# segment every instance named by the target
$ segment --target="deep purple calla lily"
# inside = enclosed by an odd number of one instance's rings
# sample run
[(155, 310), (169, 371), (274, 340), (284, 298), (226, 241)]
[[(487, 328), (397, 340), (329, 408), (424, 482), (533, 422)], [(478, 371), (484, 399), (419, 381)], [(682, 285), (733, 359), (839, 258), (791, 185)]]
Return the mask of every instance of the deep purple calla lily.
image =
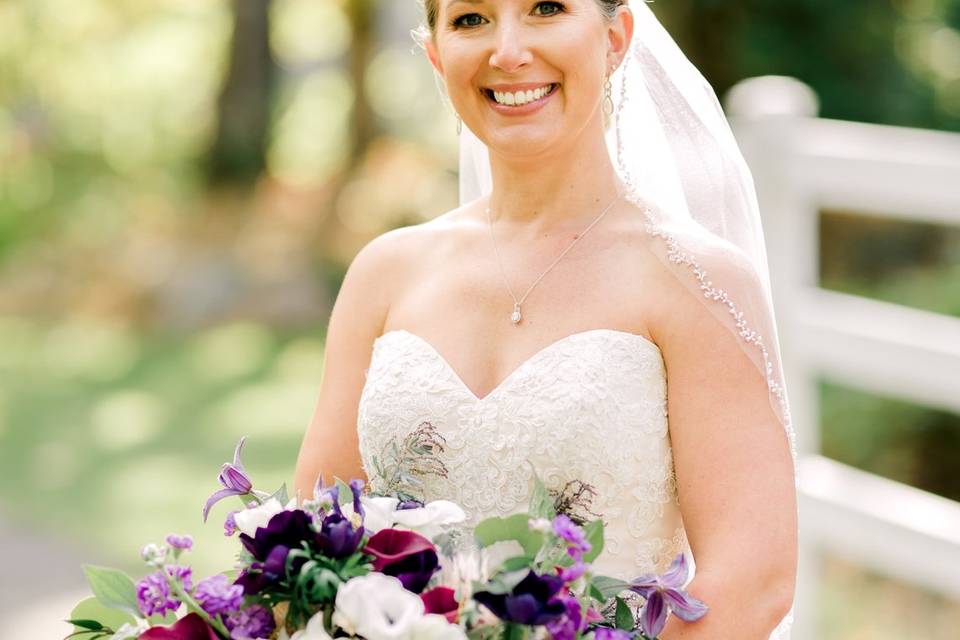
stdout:
[(390, 529), (382, 529), (369, 539), (362, 551), (375, 557), (373, 570), (397, 577), (406, 589), (414, 593), (421, 593), (434, 573), (439, 569), (439, 561), (436, 548), (429, 539), (413, 531)]
[(153, 627), (138, 636), (138, 640), (219, 640), (218, 636), (210, 626), (197, 613), (190, 613), (169, 627)]
[(252, 484), (240, 460), (240, 455), (246, 436), (238, 441), (235, 451), (233, 463), (223, 463), (218, 480), (224, 488), (211, 495), (207, 500), (203, 509), (203, 521), (205, 522), (212, 507), (216, 502), (231, 496), (243, 496), (249, 494), (252, 490)]
[(703, 602), (689, 595), (681, 587), (687, 582), (689, 570), (684, 553), (680, 553), (674, 560), (666, 572), (661, 576), (654, 574), (645, 574), (631, 581), (629, 588), (646, 600), (641, 616), (640, 624), (644, 633), (651, 637), (657, 637), (665, 625), (668, 613), (671, 611), (681, 619), (688, 622), (697, 620), (707, 613), (709, 607)]
[(487, 607), (500, 619), (526, 625), (544, 625), (557, 620), (568, 612), (565, 603), (557, 594), (563, 586), (563, 580), (557, 575), (538, 575), (532, 570), (507, 594), (496, 594), (486, 591), (474, 592), (474, 599)]

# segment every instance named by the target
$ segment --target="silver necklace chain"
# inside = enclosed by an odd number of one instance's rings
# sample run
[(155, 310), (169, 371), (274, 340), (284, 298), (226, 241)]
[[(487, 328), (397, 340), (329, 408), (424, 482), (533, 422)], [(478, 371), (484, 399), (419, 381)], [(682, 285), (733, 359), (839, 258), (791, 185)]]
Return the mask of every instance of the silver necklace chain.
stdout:
[(603, 217), (620, 197), (621, 193), (619, 191), (616, 196), (598, 216), (573, 241), (542, 274), (538, 277), (519, 300), (515, 296), (503, 269), (502, 261), (493, 231), (492, 222), (490, 216), (490, 207), (486, 206), (486, 214), (492, 242), (496, 253), (501, 275), (514, 302), (514, 306), (511, 315), (511, 320), (515, 326), (522, 320), (521, 305), (532, 290), (539, 282), (564, 256), (576, 243), (580, 239)]

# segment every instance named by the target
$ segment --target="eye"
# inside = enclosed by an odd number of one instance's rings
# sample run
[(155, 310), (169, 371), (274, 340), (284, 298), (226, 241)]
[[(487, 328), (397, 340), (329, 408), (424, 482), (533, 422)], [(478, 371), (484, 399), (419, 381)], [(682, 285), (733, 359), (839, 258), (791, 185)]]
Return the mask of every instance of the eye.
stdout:
[(483, 19), (479, 13), (466, 13), (461, 16), (450, 21), (450, 25), (455, 29), (462, 27), (479, 27), (482, 23), (472, 19), (476, 18)]
[(557, 11), (546, 14), (547, 15), (553, 15), (560, 12), (564, 9), (563, 5), (559, 2), (549, 1), (545, 1), (543, 2), (538, 2), (536, 7), (545, 6), (553, 6), (557, 8)]

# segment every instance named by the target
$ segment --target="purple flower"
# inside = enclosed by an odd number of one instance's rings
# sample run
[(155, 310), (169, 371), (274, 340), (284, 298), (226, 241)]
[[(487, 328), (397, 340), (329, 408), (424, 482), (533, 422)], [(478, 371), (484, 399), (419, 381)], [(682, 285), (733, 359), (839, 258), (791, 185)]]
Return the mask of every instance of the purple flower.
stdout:
[(166, 537), (166, 542), (173, 548), (183, 550), (188, 550), (192, 548), (193, 544), (193, 540), (191, 536), (187, 535), (180, 536), (175, 534), (171, 534)]
[[(310, 526), (311, 520), (310, 515), (301, 509), (277, 512), (269, 521), (266, 527), (258, 527), (254, 538), (242, 532), (239, 537), (242, 544), (247, 550), (260, 564), (250, 567), (260, 571), (244, 571), (235, 582), (243, 587), (247, 594), (253, 595), (284, 576), (287, 556), (291, 549), (301, 548), (304, 541), (310, 541), (317, 535)], [(298, 571), (303, 559), (293, 570)]]
[(424, 502), (414, 499), (405, 500), (398, 503), (396, 510), (405, 510), (416, 509), (424, 507)]
[[(175, 595), (171, 593), (170, 586), (162, 570), (158, 570), (142, 579), (137, 585), (136, 594), (139, 609), (146, 615), (163, 615), (167, 611), (174, 611), (180, 606), (181, 602)], [(190, 581), (191, 571), (188, 567), (169, 565), (165, 569), (166, 573), (181, 582), (185, 590), (190, 590), (192, 585)]]
[(551, 636), (552, 640), (573, 640), (577, 637), (577, 633), (586, 629), (586, 622), (583, 617), (579, 601), (574, 597), (569, 595), (560, 597), (566, 609), (565, 614), (557, 619), (547, 623), (546, 628)]
[(436, 548), (430, 540), (416, 532), (389, 528), (379, 531), (369, 539), (362, 551), (374, 557), (373, 570), (399, 578), (405, 589), (415, 593), (421, 593), (434, 573), (439, 570), (439, 562)]
[(244, 589), (241, 585), (231, 584), (227, 576), (223, 574), (218, 574), (202, 580), (197, 586), (194, 596), (203, 610), (212, 616), (237, 612), (243, 604)]
[(561, 568), (559, 575), (564, 582), (565, 583), (569, 583), (573, 582), (582, 576), (588, 568), (587, 565), (580, 560), (577, 560), (572, 566)]
[(237, 511), (230, 511), (227, 515), (225, 519), (224, 526), (224, 535), (229, 537), (233, 535), (238, 529), (234, 517)]
[(633, 637), (632, 633), (624, 630), (605, 627), (597, 627), (594, 631), (594, 640), (629, 640)]
[(697, 620), (708, 612), (708, 605), (686, 593), (680, 588), (686, 583), (689, 571), (684, 554), (681, 552), (662, 576), (654, 574), (645, 574), (631, 581), (629, 588), (646, 600), (641, 616), (640, 624), (644, 634), (655, 638), (662, 630), (666, 622), (668, 611), (671, 611), (683, 620), (688, 622)]
[(591, 545), (586, 539), (584, 531), (578, 526), (567, 516), (563, 514), (559, 514), (554, 519), (552, 523), (553, 530), (556, 535), (568, 543), (568, 554), (576, 560), (580, 560), (585, 552), (590, 551)]
[(497, 594), (486, 591), (474, 592), (474, 599), (488, 608), (500, 619), (526, 625), (543, 625), (558, 619), (566, 613), (566, 606), (562, 599), (555, 596), (563, 585), (562, 579), (555, 575), (538, 575), (531, 570), (508, 594)]
[(236, 447), (233, 463), (223, 463), (218, 479), (223, 488), (211, 495), (206, 502), (203, 511), (203, 518), (205, 522), (212, 506), (218, 501), (231, 496), (243, 496), (249, 494), (252, 489), (252, 484), (240, 460), (240, 453), (245, 440), (245, 436), (240, 439)]
[(273, 613), (265, 607), (260, 605), (254, 605), (228, 615), (225, 620), (225, 624), (230, 633), (231, 640), (245, 640), (267, 638), (272, 634), (275, 628), (275, 623)]

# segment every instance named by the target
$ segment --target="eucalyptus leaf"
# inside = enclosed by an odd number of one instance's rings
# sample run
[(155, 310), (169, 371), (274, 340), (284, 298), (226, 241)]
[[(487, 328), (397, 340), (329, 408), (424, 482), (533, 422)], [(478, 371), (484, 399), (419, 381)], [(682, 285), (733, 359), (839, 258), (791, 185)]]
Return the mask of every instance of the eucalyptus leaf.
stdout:
[(590, 551), (584, 554), (583, 562), (591, 563), (599, 556), (603, 549), (604, 545), (604, 529), (602, 520), (598, 519), (587, 523), (583, 527), (587, 540), (591, 546)]
[(530, 569), (535, 558), (528, 556), (515, 556), (504, 560), (501, 564), (501, 569), (507, 572), (514, 571), (518, 571), (522, 569)]
[(335, 476), (334, 478), (336, 486), (338, 487), (338, 503), (341, 505), (349, 503), (352, 503), (353, 497), (352, 491), (349, 485), (339, 478)]
[(134, 616), (140, 616), (141, 614), (137, 605), (136, 588), (131, 578), (121, 571), (112, 568), (89, 565), (83, 565), (83, 570), (94, 594), (99, 601), (106, 607), (126, 612)]
[(635, 622), (631, 611), (624, 600), (618, 596), (616, 599), (615, 622), (617, 628), (622, 630), (629, 631), (635, 627)]
[(628, 582), (607, 576), (597, 575), (592, 578), (592, 585), (599, 590), (602, 595), (601, 600), (605, 601), (615, 596), (628, 589), (630, 585)]
[(283, 483), (279, 489), (273, 494), (270, 497), (278, 500), (281, 504), (285, 506), (289, 501), (288, 492), (287, 488), (286, 483)]
[(487, 518), (478, 523), (474, 529), (474, 536), (480, 547), (487, 547), (497, 542), (514, 540), (519, 543), (527, 555), (536, 556), (545, 541), (542, 533), (531, 530), (528, 523), (529, 515), (524, 513), (520, 513), (505, 517), (493, 517)]
[(530, 500), (529, 511), (530, 518), (543, 518), (552, 519), (556, 514), (553, 500), (539, 476), (534, 471), (533, 476), (533, 481), (534, 485)]

